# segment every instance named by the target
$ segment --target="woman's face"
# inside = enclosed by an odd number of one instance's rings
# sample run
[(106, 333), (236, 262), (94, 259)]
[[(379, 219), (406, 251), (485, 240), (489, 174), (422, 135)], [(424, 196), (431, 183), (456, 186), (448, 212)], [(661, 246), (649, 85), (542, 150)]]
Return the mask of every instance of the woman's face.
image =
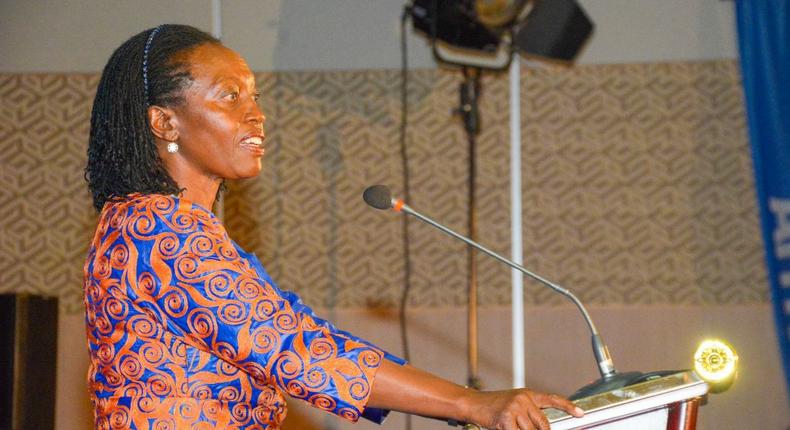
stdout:
[[(187, 62), (193, 82), (184, 91), (184, 103), (172, 108), (179, 147), (178, 154), (187, 168), (187, 177), (180, 180), (188, 182), (206, 178), (216, 181), (223, 179), (237, 179), (253, 177), (261, 171), (261, 159), (264, 153), (263, 144), (265, 138), (263, 128), (265, 118), (257, 102), (259, 95), (256, 88), (254, 76), (244, 60), (235, 52), (219, 44), (203, 44), (189, 51), (182, 60)], [(181, 186), (190, 187), (190, 183), (180, 183)]]

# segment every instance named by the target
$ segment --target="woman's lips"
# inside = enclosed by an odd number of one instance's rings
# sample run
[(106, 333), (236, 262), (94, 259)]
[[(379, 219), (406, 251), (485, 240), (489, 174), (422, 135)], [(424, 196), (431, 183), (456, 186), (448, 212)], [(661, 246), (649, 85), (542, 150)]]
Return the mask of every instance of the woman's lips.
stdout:
[(265, 150), (263, 144), (266, 136), (260, 135), (254, 135), (245, 138), (241, 143), (241, 147), (251, 152), (256, 155), (261, 156), (264, 154)]

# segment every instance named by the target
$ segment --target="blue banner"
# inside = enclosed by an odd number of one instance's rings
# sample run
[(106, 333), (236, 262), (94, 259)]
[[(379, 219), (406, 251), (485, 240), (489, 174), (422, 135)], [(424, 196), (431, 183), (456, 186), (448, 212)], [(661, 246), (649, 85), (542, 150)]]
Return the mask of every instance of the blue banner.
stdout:
[(788, 391), (790, 391), (790, 0), (737, 0), (736, 5), (740, 58), (755, 176), (776, 327)]

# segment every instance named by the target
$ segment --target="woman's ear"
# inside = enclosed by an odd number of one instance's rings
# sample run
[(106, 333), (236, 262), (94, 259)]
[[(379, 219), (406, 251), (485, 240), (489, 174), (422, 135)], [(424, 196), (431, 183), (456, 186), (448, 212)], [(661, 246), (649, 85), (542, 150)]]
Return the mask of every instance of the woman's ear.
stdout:
[(173, 111), (169, 108), (157, 106), (150, 106), (147, 111), (148, 121), (151, 130), (156, 138), (169, 142), (174, 142), (178, 140), (178, 132), (176, 129), (176, 122)]

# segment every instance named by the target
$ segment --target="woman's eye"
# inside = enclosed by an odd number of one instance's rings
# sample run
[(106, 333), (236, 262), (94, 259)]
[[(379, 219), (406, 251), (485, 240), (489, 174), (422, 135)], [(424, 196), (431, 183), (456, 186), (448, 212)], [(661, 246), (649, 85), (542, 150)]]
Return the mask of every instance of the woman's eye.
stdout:
[(223, 95), (223, 98), (230, 101), (236, 101), (239, 97), (239, 93), (235, 91), (230, 91), (232, 92), (228, 92)]
[(261, 94), (256, 92), (256, 93), (253, 94), (253, 98), (256, 102), (259, 101), (261, 95), (259, 95)]

